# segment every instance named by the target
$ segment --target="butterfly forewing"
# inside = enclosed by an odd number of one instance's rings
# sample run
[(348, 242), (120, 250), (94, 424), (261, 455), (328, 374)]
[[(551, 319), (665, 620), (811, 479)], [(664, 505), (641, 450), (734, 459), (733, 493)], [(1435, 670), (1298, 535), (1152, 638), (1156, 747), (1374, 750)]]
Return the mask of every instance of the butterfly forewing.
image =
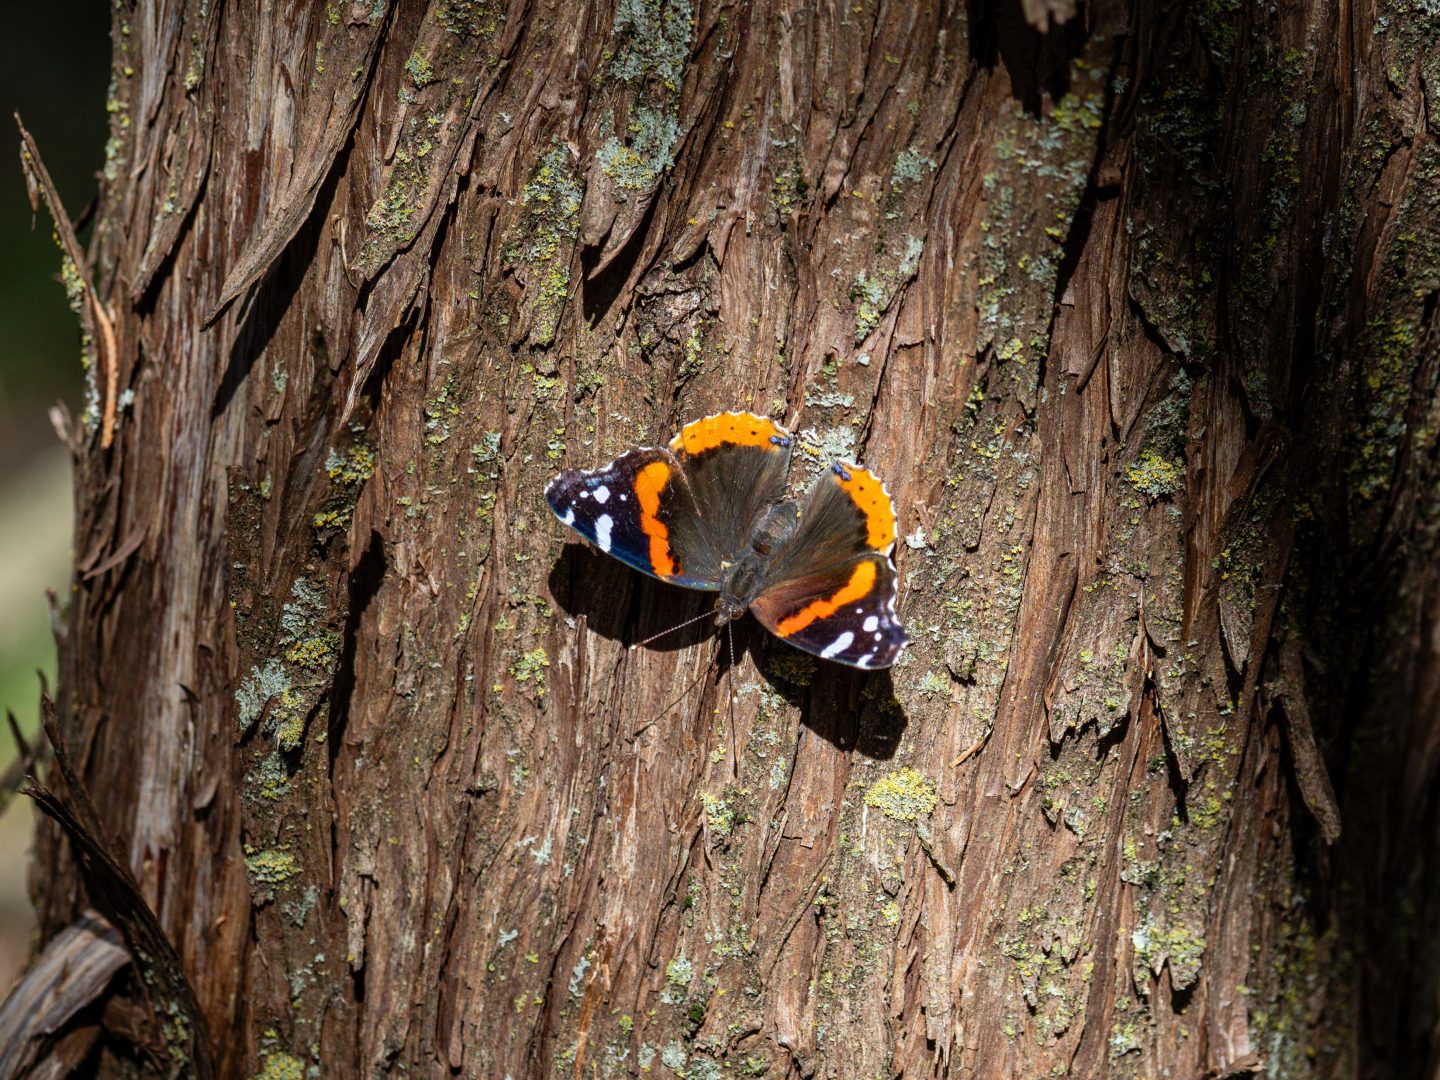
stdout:
[(684, 472), (674, 455), (664, 448), (641, 448), (622, 455), (608, 465), (592, 471), (566, 470), (555, 477), (546, 491), (547, 502), (560, 521), (610, 555), (660, 580), (697, 589), (718, 590), (722, 575), (719, 556), (702, 521)]
[(752, 528), (768, 510), (783, 498), (793, 442), (792, 436), (769, 419), (740, 411), (714, 415), (688, 424), (668, 445), (682, 466), (710, 537), (722, 558), (733, 563), (747, 551)]

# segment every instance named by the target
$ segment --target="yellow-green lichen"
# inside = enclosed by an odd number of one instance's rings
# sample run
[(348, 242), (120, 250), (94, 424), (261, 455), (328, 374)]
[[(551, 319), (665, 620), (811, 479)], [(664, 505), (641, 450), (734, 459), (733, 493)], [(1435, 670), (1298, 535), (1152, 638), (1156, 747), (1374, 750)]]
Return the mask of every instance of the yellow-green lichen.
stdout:
[(533, 684), (537, 699), (543, 700), (546, 693), (545, 674), (551, 663), (544, 647), (537, 647), (516, 657), (510, 668), (511, 674), (518, 683)]
[(816, 663), (811, 656), (796, 650), (787, 648), (770, 660), (766, 667), (767, 674), (773, 678), (797, 686), (807, 686), (811, 684), (816, 673)]
[(1366, 364), (1362, 392), (1366, 407), (1361, 418), (1353, 426), (1356, 437), (1349, 449), (1347, 470), (1352, 478), (1352, 489), (1361, 501), (1374, 500), (1388, 490), (1395, 455), (1406, 430), (1405, 406), (1411, 395), (1411, 376), (1419, 355), (1417, 332), (1413, 326), (1401, 319), (1386, 321), (1374, 318), (1367, 328), (1365, 339)]
[(504, 17), (504, 5), (494, 0), (447, 0), (434, 8), (436, 20), (448, 33), (463, 37), (487, 38), (493, 36)]
[(536, 344), (548, 344), (553, 340), (561, 307), (570, 292), (570, 257), (578, 230), (578, 214), (584, 192), (583, 185), (573, 170), (569, 153), (562, 145), (556, 145), (544, 155), (535, 174), (522, 190), (521, 201), (526, 213), (504, 249), (506, 261), (524, 267), (527, 284), (538, 285), (536, 304), (536, 325), (531, 337)]
[(289, 774), (283, 757), (278, 753), (269, 753), (264, 755), (245, 776), (245, 789), (244, 798), (249, 802), (253, 802), (256, 798), (268, 801), (277, 801), (289, 793)]
[(708, 792), (702, 792), (700, 797), (706, 814), (707, 824), (712, 835), (721, 838), (727, 838), (732, 832), (737, 822), (736, 811), (725, 799)]
[(347, 527), (353, 516), (354, 506), (364, 482), (374, 475), (376, 459), (374, 449), (360, 441), (343, 454), (330, 450), (325, 465), (326, 475), (332, 482), (334, 490), (322, 509), (312, 516), (312, 525), (322, 537)]
[(683, 75), (693, 40), (693, 10), (689, 0), (619, 0), (612, 29), (614, 46), (611, 70), (616, 79), (635, 88), (640, 96), (627, 115), (625, 142), (611, 136), (596, 155), (602, 170), (621, 190), (649, 191), (671, 164), (680, 133), (678, 106)]
[(631, 111), (626, 127), (627, 137), (626, 143), (612, 136), (602, 146), (596, 155), (602, 170), (619, 188), (629, 191), (647, 191), (654, 187), (661, 175), (673, 164), (675, 148), (679, 142), (680, 130), (678, 118), (667, 111), (646, 105), (640, 105)]
[(326, 470), (330, 479), (344, 485), (353, 485), (361, 483), (373, 476), (376, 464), (375, 449), (362, 442), (354, 444), (343, 456), (332, 449), (327, 457)]
[(295, 856), (283, 847), (259, 850), (246, 844), (245, 851), (245, 862), (248, 875), (253, 885), (272, 886), (281, 884), (300, 873), (301, 867)]
[(286, 1053), (278, 1052), (264, 1055), (261, 1071), (254, 1074), (253, 1080), (302, 1080), (305, 1076), (305, 1067), (302, 1061)]
[(884, 776), (871, 785), (865, 796), (865, 804), (878, 809), (887, 816), (898, 821), (914, 821), (933, 812), (938, 802), (935, 785), (913, 767), (907, 766)]
[(857, 272), (850, 290), (850, 299), (856, 302), (856, 309), (854, 338), (857, 343), (863, 342), (878, 325), (880, 318), (888, 304), (884, 282), (878, 278), (869, 276), (863, 269)]
[(1127, 469), (1127, 478), (1132, 485), (1152, 502), (1183, 490), (1185, 482), (1185, 471), (1182, 464), (1168, 460), (1152, 449), (1147, 448), (1141, 452), (1139, 459)]
[(291, 645), (285, 655), (288, 662), (303, 667), (321, 671), (329, 672), (337, 655), (340, 644), (340, 637), (332, 632), (326, 631), (309, 638), (298, 641)]
[(405, 69), (416, 89), (421, 89), (435, 81), (435, 76), (431, 60), (416, 52), (406, 61)]

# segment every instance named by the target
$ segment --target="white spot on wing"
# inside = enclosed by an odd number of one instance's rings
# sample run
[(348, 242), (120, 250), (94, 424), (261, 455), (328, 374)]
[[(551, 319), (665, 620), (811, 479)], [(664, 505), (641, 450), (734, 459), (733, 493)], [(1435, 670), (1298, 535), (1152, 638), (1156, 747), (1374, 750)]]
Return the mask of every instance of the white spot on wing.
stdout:
[(824, 659), (832, 658), (845, 650), (853, 643), (855, 636), (853, 632), (845, 631), (819, 654)]
[(603, 505), (607, 502), (610, 496), (610, 492), (607, 486), (601, 484), (593, 493), (595, 501)]
[(863, 622), (863, 630), (868, 633), (876, 630), (880, 621), (877, 616), (871, 615)]
[(603, 514), (595, 522), (596, 540), (602, 551), (608, 553), (611, 549), (611, 534), (614, 520), (607, 514)]
[(856, 666), (860, 668), (867, 668), (870, 666), (870, 662), (876, 654), (872, 651), (856, 661)]
[(565, 514), (559, 518), (565, 526), (573, 526), (575, 521), (575, 516), (573, 507), (567, 507)]

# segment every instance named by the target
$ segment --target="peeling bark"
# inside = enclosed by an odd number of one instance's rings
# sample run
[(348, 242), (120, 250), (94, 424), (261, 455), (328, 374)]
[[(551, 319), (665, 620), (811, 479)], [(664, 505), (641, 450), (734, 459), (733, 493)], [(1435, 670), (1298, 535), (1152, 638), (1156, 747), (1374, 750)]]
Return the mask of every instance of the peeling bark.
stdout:
[[(690, 1076), (1421, 1076), (1437, 1068), (1437, 822), (1437, 298), (1440, 288), (1437, 19), (1422, 6), (990, 3), (405, 2), (241, 4), (116, 5), (112, 132), (96, 233), (79, 278), (112, 328), (117, 392), (102, 383), (75, 433), (78, 567), (61, 640), (60, 724), (78, 775), (55, 798), (91, 800), (187, 976), (220, 1075)], [(900, 518), (901, 610), (915, 643), (894, 671), (868, 674), (817, 663), (744, 624), (732, 670), (705, 623), (628, 650), (709, 602), (629, 572), (562, 535), (540, 493), (560, 466), (592, 466), (727, 407), (769, 414), (795, 431), (808, 466), (854, 456), (887, 480)], [(76, 848), (42, 823), (32, 879), (44, 945), (79, 922), (91, 900)], [(114, 1021), (84, 1049), (98, 1075), (193, 1071), (187, 1044), (161, 1025)], [(103, 991), (131, 1022), (152, 959), (139, 958)]]

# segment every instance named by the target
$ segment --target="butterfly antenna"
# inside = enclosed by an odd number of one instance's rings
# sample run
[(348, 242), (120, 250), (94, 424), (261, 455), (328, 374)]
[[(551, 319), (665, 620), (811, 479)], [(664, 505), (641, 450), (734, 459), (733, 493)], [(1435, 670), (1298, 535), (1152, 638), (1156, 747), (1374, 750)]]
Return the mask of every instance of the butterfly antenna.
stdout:
[(737, 781), (739, 768), (735, 713), (736, 687), (735, 689), (736, 667), (733, 628), (733, 621), (726, 623), (730, 658), (730, 663), (727, 681), (729, 685), (729, 724), (731, 736), (732, 768), (732, 778)]
[(706, 611), (692, 618), (663, 630), (629, 646), (630, 649), (638, 648), (648, 644), (679, 629), (683, 628), (712, 615), (714, 611)]
[(698, 675), (674, 698), (638, 729), (631, 733), (630, 738), (635, 739), (646, 730), (654, 725), (687, 697), (694, 688), (698, 685), (708, 676), (711, 665), (707, 665), (706, 669)]

